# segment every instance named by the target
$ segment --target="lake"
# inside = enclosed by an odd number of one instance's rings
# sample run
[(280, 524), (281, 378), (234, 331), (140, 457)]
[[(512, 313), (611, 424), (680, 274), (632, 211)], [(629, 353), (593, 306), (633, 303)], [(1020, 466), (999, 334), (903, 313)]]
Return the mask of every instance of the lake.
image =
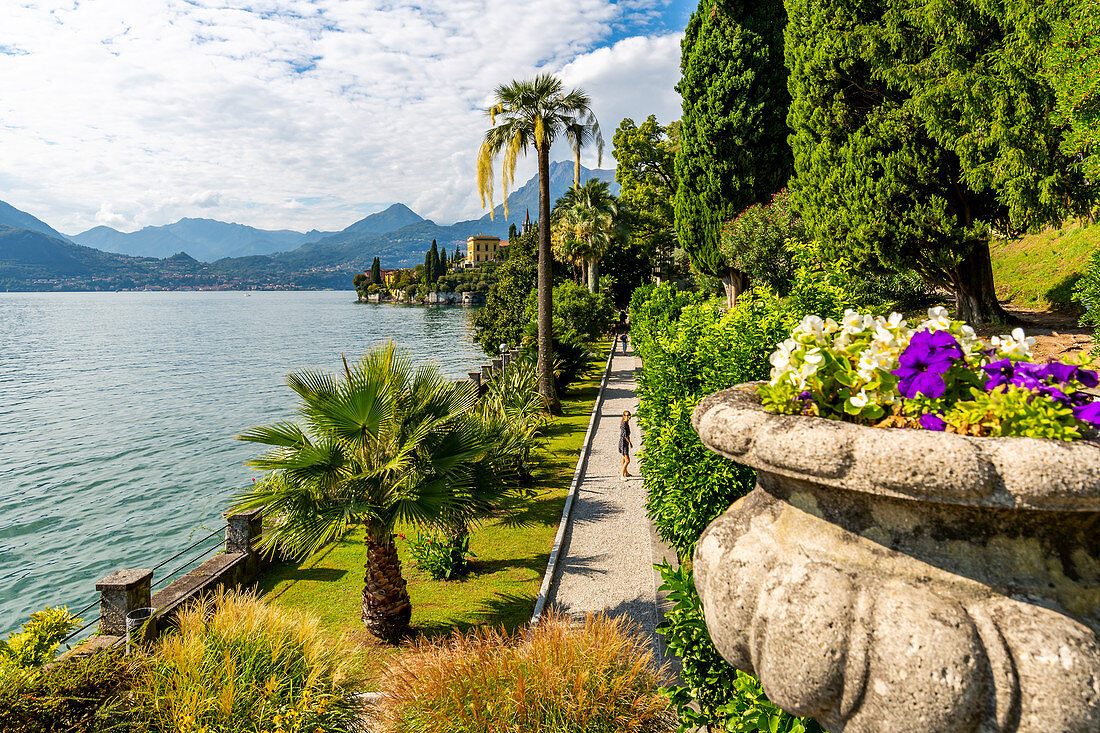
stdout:
[(449, 375), (462, 379), (485, 358), (471, 340), (473, 309), (357, 304), (352, 292), (128, 292), (120, 293), (0, 293), (0, 635), (18, 627), (32, 612), (48, 605), (68, 605), (74, 612), (96, 599), (95, 581), (118, 568), (150, 568), (224, 524), (221, 515), (231, 494), (259, 475), (242, 465), (261, 448), (232, 438), (244, 428), (294, 416), (295, 397), (283, 380), (288, 372), (302, 367), (340, 370), (342, 352), (350, 361), (384, 338), (393, 338), (419, 358), (434, 358)]

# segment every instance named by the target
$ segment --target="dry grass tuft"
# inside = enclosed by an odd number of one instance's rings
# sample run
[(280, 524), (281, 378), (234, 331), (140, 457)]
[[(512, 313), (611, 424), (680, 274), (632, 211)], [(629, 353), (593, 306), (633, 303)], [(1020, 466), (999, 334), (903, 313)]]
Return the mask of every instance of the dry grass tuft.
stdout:
[(191, 605), (177, 616), (178, 629), (163, 637), (152, 651), (147, 668), (126, 700), (124, 716), (132, 730), (210, 733), (217, 731), (320, 731), (336, 733), (358, 729), (361, 709), (343, 672), (355, 653), (344, 641), (322, 632), (318, 618), (265, 603), (248, 593), (219, 591), (214, 597)]
[(527, 634), (480, 628), (465, 634), (456, 633), (447, 641), (422, 641), (412, 644), (408, 654), (390, 664), (381, 681), (382, 696), (377, 723), (388, 733), (574, 733), (652, 732), (673, 730), (675, 722), (666, 699), (657, 692), (665, 670), (655, 668), (648, 645), (640, 639), (638, 627), (624, 619), (590, 614), (581, 625), (562, 613), (551, 613)]

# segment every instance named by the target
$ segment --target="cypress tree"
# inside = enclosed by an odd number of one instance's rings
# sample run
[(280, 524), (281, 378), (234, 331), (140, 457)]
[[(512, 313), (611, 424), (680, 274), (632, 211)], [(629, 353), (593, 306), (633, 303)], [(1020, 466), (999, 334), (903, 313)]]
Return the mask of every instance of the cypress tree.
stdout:
[(426, 284), (431, 284), (431, 279), (432, 268), (431, 261), (431, 251), (430, 249), (426, 251), (422, 272), (422, 278)]
[(785, 119), (789, 105), (783, 51), (783, 30), (787, 17), (781, 0), (760, 0), (752, 3), (735, 0), (702, 0), (690, 19), (682, 41), (681, 80), (677, 87), (683, 99), (680, 146), (674, 162), (679, 183), (675, 200), (677, 238), (697, 269), (722, 278), (730, 304), (746, 285), (746, 277), (722, 257), (719, 247), (721, 225), (751, 204), (765, 202), (788, 183), (792, 166)]
[(955, 292), (957, 318), (971, 322), (1004, 322), (1008, 317), (996, 299), (989, 248), (991, 231), (1012, 234), (1053, 222), (1079, 208), (1083, 190), (1066, 156), (1058, 151), (1062, 133), (1048, 113), (1054, 104), (1053, 91), (1041, 75), (1041, 56), (1047, 29), (1044, 4), (1021, 0), (996, 4), (967, 0), (930, 7), (912, 0), (843, 0), (825, 5), (815, 0), (789, 0), (785, 44), (792, 101), (789, 118), (796, 174), (791, 193), (812, 235), (856, 263), (912, 268), (930, 283)]
[(439, 250), (435, 239), (433, 239), (431, 248), (429, 254), (431, 268), (429, 275), (429, 282), (433, 283), (441, 276), (442, 272)]
[(508, 240), (511, 241), (518, 236), (518, 230), (514, 222), (509, 225), (508, 234)]
[(370, 274), (370, 280), (371, 284), (379, 285), (383, 284), (380, 265), (380, 259), (376, 256), (372, 263)]

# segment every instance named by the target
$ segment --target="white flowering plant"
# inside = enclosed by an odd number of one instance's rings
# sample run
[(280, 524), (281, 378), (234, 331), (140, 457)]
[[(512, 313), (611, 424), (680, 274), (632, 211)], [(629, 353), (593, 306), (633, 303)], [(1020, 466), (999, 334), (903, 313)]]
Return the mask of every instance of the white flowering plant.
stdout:
[(775, 412), (816, 416), (884, 427), (907, 427), (983, 436), (1027, 436), (1068, 440), (1094, 435), (1100, 423), (1100, 404), (1089, 391), (1100, 382), (1087, 357), (1065, 362), (1035, 363), (1031, 354), (1035, 340), (1018, 328), (1008, 335), (992, 337), (987, 344), (964, 322), (952, 320), (944, 308), (929, 308), (928, 318), (912, 327), (900, 313), (884, 317), (847, 311), (840, 321), (807, 315), (771, 356), (771, 380), (758, 388), (764, 406)]

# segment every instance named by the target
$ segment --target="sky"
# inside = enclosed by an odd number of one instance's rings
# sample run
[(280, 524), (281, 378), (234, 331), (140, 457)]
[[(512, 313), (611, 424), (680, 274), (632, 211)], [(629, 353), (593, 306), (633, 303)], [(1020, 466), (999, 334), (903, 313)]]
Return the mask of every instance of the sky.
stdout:
[[(602, 168), (613, 168), (611, 139), (620, 120), (655, 114), (662, 123), (679, 117), (679, 43), (694, 2), (683, 0), (48, 0), (0, 0), (0, 198), (70, 235), (104, 224), (127, 232), (188, 217), (220, 219), (269, 229), (338, 230), (394, 201), (444, 225), (483, 214), (476, 192), (475, 156), (488, 122), (484, 113), (496, 85), (547, 71), (589, 92), (606, 141)], [(533, 154), (516, 168), (517, 186), (535, 173)], [(598, 164), (594, 149), (582, 161), (591, 168)], [(552, 153), (555, 160), (571, 157), (565, 147)]]

